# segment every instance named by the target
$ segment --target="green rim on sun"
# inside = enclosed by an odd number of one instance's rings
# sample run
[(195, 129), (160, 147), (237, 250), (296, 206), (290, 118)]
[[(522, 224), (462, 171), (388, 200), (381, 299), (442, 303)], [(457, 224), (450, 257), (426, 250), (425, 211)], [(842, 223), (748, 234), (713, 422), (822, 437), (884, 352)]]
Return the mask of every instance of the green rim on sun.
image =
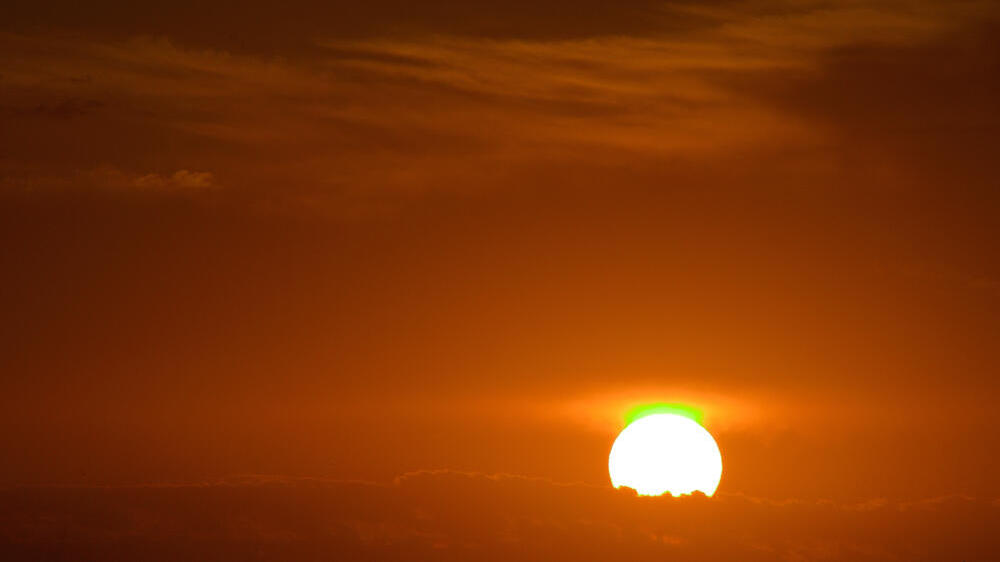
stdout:
[(652, 403), (637, 406), (628, 410), (625, 415), (625, 425), (627, 426), (637, 420), (644, 417), (655, 414), (672, 414), (685, 417), (690, 419), (701, 425), (703, 418), (703, 412), (696, 408), (687, 405), (674, 403)]

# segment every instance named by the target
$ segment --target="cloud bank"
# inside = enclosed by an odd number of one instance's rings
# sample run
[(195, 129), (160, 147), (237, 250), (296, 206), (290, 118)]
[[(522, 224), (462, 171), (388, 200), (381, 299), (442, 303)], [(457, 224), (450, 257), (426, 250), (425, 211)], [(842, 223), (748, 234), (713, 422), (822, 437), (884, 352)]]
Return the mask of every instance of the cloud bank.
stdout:
[(555, 483), (545, 479), (446, 471), (406, 473), (392, 485), (254, 477), (202, 485), (102, 488), (20, 488), (1, 491), (2, 549), (13, 559), (77, 560), (140, 557), (145, 560), (326, 559), (377, 560), (611, 560), (973, 560), (995, 555), (1000, 544), (992, 531), (1000, 522), (1000, 504), (957, 495), (910, 503), (879, 501), (845, 505), (831, 502), (769, 501), (738, 495), (715, 497), (647, 498), (605, 487)]

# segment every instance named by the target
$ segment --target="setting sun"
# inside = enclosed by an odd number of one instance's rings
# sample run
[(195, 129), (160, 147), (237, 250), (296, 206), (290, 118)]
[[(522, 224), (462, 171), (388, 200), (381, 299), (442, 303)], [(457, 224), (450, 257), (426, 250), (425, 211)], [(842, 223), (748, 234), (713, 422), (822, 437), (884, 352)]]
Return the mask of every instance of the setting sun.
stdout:
[(612, 447), (609, 459), (609, 470), (612, 483), (616, 488), (626, 486), (634, 489), (641, 495), (660, 495), (668, 492), (674, 495), (689, 494), (695, 491), (700, 491), (710, 496), (715, 492), (721, 479), (722, 467), (721, 453), (712, 435), (694, 420), (678, 414), (659, 413), (640, 418), (630, 424), (620, 433)]

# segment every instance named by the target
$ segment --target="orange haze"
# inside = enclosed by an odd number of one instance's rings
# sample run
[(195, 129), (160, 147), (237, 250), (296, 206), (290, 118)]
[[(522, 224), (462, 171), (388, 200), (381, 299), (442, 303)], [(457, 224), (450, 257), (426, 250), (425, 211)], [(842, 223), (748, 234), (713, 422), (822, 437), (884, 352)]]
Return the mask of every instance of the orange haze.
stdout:
[[(1000, 556), (1000, 413), (997, 409), (1000, 323), (1000, 136), (1000, 13), (992, 2), (560, 1), (290, 2), (232, 4), (186, 0), (156, 6), (57, 1), (7, 7), (0, 28), (0, 550), (3, 559), (547, 560), (982, 559)], [(628, 409), (645, 402), (683, 403), (699, 409), (722, 450), (725, 473), (714, 498), (636, 498), (609, 488), (606, 457)]]

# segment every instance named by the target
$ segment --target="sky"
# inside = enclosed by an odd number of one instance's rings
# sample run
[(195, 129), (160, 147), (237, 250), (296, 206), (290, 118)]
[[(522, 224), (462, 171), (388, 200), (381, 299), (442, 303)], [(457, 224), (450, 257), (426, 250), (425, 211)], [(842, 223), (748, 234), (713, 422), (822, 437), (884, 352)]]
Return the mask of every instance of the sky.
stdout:
[[(8, 7), (0, 24), (0, 285), (0, 548), (14, 559), (533, 560), (748, 560), (980, 560), (1000, 553), (1000, 415), (997, 411), (1000, 319), (1000, 193), (997, 189), (1000, 110), (1000, 7), (986, 1), (563, 1), (177, 2), (155, 4), (53, 1)], [(723, 453), (723, 479), (714, 497), (645, 498), (610, 487), (606, 458), (630, 408), (660, 401), (698, 408)]]

